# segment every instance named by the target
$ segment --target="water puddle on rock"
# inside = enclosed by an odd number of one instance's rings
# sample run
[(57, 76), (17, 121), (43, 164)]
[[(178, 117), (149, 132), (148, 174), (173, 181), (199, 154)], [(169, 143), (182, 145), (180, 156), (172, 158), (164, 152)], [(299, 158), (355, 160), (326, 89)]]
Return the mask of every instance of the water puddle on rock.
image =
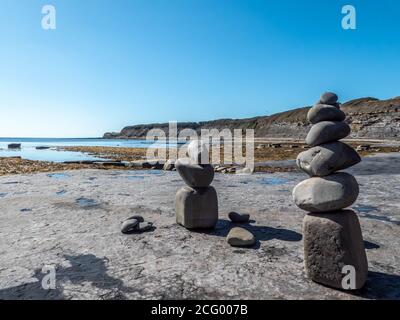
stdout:
[(377, 207), (365, 205), (359, 205), (352, 208), (359, 213), (361, 217), (373, 220), (375, 220), (390, 223), (397, 225), (400, 225), (400, 221), (392, 219), (390, 217), (374, 214), (369, 213), (372, 212), (378, 212), (380, 211)]
[(142, 180), (146, 177), (142, 176), (133, 175), (131, 176), (127, 176), (125, 177), (129, 180)]
[(353, 207), (357, 212), (362, 214), (372, 212), (377, 212), (380, 210), (376, 207), (365, 205), (358, 205)]
[(376, 220), (384, 222), (391, 223), (396, 225), (400, 225), (400, 221), (396, 220), (392, 220), (391, 218), (384, 216), (375, 215), (371, 214), (369, 214), (365, 213), (360, 215), (363, 217), (369, 219)]
[(5, 198), (3, 197), (7, 196), (7, 193), (0, 193), (0, 198)]
[(71, 177), (67, 174), (63, 173), (50, 173), (52, 174), (48, 174), (46, 175), (50, 178), (59, 179), (65, 179)]
[(61, 190), (55, 193), (60, 196), (61, 196), (67, 193), (67, 191), (65, 190)]
[(95, 201), (95, 200), (83, 197), (82, 197), (75, 200), (78, 205), (82, 207), (87, 208), (96, 207), (100, 205)]
[(268, 185), (280, 185), (288, 183), (289, 181), (288, 179), (277, 177), (270, 177), (268, 178), (263, 178), (257, 182), (261, 183), (259, 184)]
[(29, 208), (23, 208), (25, 209), (22, 209), (19, 211), (24, 213), (26, 212), (30, 212), (33, 210)]

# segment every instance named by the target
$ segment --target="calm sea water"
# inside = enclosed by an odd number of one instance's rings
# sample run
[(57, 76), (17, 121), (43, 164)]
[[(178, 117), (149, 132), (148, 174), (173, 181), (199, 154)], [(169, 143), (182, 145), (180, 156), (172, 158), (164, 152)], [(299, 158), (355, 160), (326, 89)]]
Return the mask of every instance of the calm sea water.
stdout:
[[(70, 161), (95, 160), (102, 160), (102, 159), (91, 156), (85, 153), (77, 152), (60, 151), (56, 150), (56, 147), (61, 146), (100, 146), (121, 147), (144, 148), (151, 146), (154, 142), (143, 140), (92, 139), (90, 138), (0, 138), (0, 157), (11, 157), (20, 156), (24, 159), (59, 162)], [(8, 149), (8, 144), (12, 143), (21, 143), (21, 150), (16, 150)], [(44, 147), (50, 147), (50, 149), (41, 150), (37, 150), (36, 147)]]

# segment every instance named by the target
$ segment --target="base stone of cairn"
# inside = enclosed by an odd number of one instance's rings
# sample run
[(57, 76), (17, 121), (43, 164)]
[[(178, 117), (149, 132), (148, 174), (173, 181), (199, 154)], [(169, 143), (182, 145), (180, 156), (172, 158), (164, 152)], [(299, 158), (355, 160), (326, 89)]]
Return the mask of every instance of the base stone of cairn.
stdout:
[(218, 202), (216, 190), (212, 187), (194, 189), (189, 187), (183, 187), (177, 192), (175, 204), (176, 206), (176, 219), (177, 223), (189, 229), (204, 228), (213, 228), (216, 224), (218, 220)]
[(303, 221), (304, 247), (306, 274), (314, 281), (331, 287), (342, 288), (342, 280), (344, 275), (342, 272), (344, 266), (352, 265), (355, 270), (355, 289), (361, 289), (366, 281), (368, 272), (368, 265), (360, 225), (357, 215), (353, 211), (347, 210), (329, 214), (317, 213), (308, 214)]
[[(297, 164), (299, 168), (308, 174), (310, 178), (298, 184), (293, 191), (293, 199), (298, 207), (309, 212), (304, 219), (303, 224), (304, 253), (305, 257), (305, 267), (308, 277), (318, 283), (339, 289), (354, 290), (362, 288), (366, 281), (368, 270), (368, 263), (358, 216), (351, 210), (342, 210), (352, 205), (357, 199), (359, 192), (359, 187), (355, 178), (348, 173), (336, 172), (357, 164), (361, 159), (354, 149), (338, 140), (342, 139), (350, 134), (350, 127), (344, 122), (345, 118), (344, 114), (340, 109), (337, 95), (333, 93), (324, 93), (317, 104), (308, 112), (308, 119), (313, 125), (306, 139), (306, 143), (313, 148), (299, 154), (297, 158)], [(355, 282), (354, 287), (348, 288), (343, 286), (343, 281), (347, 274), (344, 267), (351, 267), (355, 272)]]
[(208, 163), (209, 159), (209, 155), (208, 150), (204, 144), (196, 140), (190, 143), (188, 147), (189, 158), (182, 159), (178, 159), (175, 164), (176, 170), (188, 186), (182, 188), (177, 192), (175, 200), (176, 218), (177, 223), (188, 229), (209, 229), (214, 228), (218, 221), (218, 199), (216, 190), (210, 186), (214, 177), (214, 168)]

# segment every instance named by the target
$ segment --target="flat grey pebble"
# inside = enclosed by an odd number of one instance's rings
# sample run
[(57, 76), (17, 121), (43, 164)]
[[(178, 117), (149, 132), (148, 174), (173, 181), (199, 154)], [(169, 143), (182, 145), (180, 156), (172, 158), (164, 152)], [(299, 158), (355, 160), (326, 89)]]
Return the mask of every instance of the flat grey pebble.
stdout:
[(237, 223), (245, 223), (249, 221), (250, 217), (250, 215), (248, 214), (242, 214), (235, 212), (230, 212), (228, 215), (229, 218), (232, 222)]
[(139, 223), (135, 230), (139, 231), (140, 232), (148, 231), (149, 230), (153, 228), (153, 223), (151, 222), (143, 222)]
[(139, 224), (139, 221), (136, 219), (128, 219), (124, 221), (121, 226), (121, 232), (125, 234), (129, 233), (136, 229)]

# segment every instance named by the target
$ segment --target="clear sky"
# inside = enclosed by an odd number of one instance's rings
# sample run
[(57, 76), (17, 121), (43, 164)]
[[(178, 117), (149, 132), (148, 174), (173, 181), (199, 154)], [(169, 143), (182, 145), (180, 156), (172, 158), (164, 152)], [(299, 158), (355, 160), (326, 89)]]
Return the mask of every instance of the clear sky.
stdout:
[[(314, 103), (323, 91), (330, 90), (337, 92), (343, 101), (368, 96), (384, 99), (400, 95), (400, 2), (396, 0), (303, 0), (61, 0), (0, 0), (0, 136), (63, 137), (99, 137), (106, 131), (119, 131), (123, 126), (142, 123), (175, 121), (197, 121), (221, 118), (239, 118), (270, 114)], [(47, 32), (41, 28), (42, 6), (47, 4), (55, 5), (57, 12), (57, 30)], [(344, 4), (352, 4), (357, 9), (357, 30), (343, 30), (341, 26), (341, 9)]]

